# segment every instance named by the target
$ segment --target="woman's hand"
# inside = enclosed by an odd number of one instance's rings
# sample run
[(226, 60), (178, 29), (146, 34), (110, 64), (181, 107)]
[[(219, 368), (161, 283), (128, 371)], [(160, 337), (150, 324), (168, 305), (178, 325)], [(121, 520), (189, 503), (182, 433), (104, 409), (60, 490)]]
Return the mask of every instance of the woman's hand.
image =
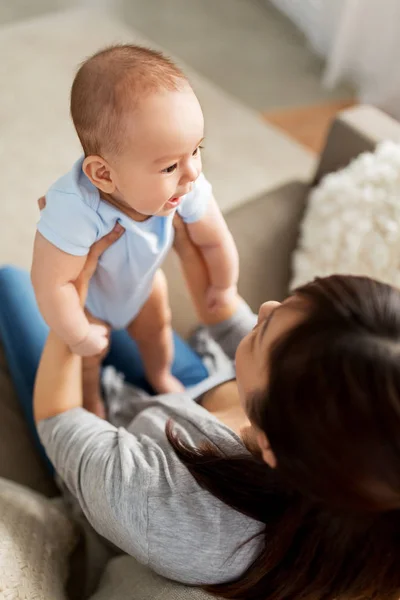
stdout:
[(124, 231), (124, 229), (118, 222), (112, 231), (97, 242), (92, 246), (86, 260), (84, 267), (75, 283), (81, 302), (82, 306), (85, 304), (88, 290), (89, 282), (95, 271), (100, 257), (108, 248), (120, 238)]

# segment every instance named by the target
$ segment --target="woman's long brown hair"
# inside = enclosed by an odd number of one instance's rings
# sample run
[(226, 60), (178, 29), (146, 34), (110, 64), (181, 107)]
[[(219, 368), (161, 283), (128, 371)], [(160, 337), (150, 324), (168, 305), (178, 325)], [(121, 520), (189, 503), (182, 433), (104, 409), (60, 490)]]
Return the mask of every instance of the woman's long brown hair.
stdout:
[(277, 467), (274, 471), (256, 457), (247, 455), (232, 457), (222, 455), (211, 445), (200, 448), (186, 447), (168, 426), (167, 435), (177, 454), (201, 486), (236, 510), (265, 524), (263, 550), (257, 559), (237, 580), (204, 588), (212, 593), (225, 598), (251, 600), (398, 600), (400, 596), (400, 291), (364, 277), (334, 276), (316, 281), (297, 290), (296, 295), (308, 304), (305, 319), (275, 344), (270, 357), (268, 390), (260, 391), (250, 402), (250, 420), (265, 433), (277, 459)]

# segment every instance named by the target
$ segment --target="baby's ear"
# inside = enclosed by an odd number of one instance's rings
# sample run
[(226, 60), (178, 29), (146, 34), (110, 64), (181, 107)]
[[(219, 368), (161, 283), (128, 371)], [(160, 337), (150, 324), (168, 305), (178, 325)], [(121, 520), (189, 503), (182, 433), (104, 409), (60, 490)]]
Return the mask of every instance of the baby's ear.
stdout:
[(43, 196), (38, 199), (38, 206), (40, 211), (41, 211), (45, 208), (46, 204), (46, 200), (45, 196)]
[(111, 170), (106, 160), (105, 160), (99, 156), (91, 155), (84, 159), (82, 168), (84, 173), (95, 186), (104, 193), (109, 194), (114, 193), (116, 186), (113, 180)]

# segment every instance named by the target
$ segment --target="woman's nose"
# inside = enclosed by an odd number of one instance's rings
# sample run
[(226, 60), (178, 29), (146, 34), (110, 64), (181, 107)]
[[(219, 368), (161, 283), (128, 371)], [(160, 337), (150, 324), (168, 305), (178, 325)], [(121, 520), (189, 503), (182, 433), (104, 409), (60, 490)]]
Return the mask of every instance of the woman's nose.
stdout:
[(264, 321), (275, 308), (281, 305), (281, 303), (276, 301), (269, 301), (262, 304), (259, 310), (258, 317), (258, 324), (259, 324)]

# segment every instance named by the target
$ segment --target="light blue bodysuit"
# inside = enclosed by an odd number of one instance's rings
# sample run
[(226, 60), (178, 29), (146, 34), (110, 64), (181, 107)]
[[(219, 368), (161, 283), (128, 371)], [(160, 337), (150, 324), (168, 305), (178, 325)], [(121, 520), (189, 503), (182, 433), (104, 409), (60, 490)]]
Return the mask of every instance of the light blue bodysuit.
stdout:
[[(87, 307), (93, 315), (108, 322), (115, 329), (124, 328), (135, 318), (150, 295), (154, 276), (170, 249), (174, 238), (173, 219), (175, 211), (167, 216), (153, 216), (142, 222), (135, 221), (101, 198), (98, 190), (82, 171), (82, 158), (74, 164), (71, 171), (59, 179), (49, 190), (46, 195), (46, 207), (41, 213), (38, 230), (48, 241), (66, 253), (77, 256), (85, 256), (95, 242), (112, 230), (117, 221), (125, 228), (125, 232), (100, 258), (97, 269), (90, 283), (87, 303)], [(201, 173), (194, 183), (192, 191), (183, 197), (181, 203), (176, 209), (186, 223), (192, 223), (201, 219), (206, 212), (212, 192), (211, 185)]]

